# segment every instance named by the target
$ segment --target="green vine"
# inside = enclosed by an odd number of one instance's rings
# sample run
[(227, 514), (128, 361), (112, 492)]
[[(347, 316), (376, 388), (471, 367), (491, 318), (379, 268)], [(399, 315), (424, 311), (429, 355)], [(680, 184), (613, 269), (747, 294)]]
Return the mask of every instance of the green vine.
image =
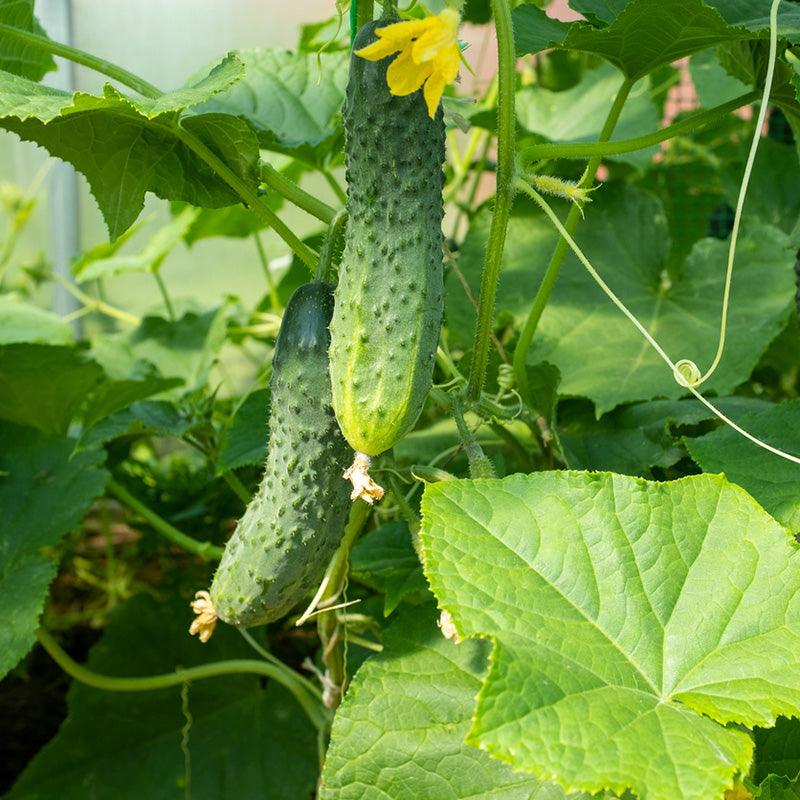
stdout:
[(189, 682), (231, 674), (251, 674), (260, 675), (274, 680), (290, 691), (318, 730), (325, 730), (330, 718), (321, 703), (321, 697), (300, 682), (289, 667), (272, 662), (242, 659), (222, 661), (184, 669), (180, 668), (170, 673), (141, 677), (113, 677), (96, 673), (74, 661), (47, 631), (38, 629), (37, 638), (42, 646), (59, 666), (72, 678), (94, 688), (113, 692), (139, 692), (175, 687)]
[(473, 401), (479, 400), (485, 377), (494, 312), (495, 299), (501, 266), (501, 262), (514, 194), (515, 96), (515, 51), (510, 6), (508, 0), (492, 0), (498, 48), (497, 175), (496, 199), (483, 266), (472, 361), (467, 388), (468, 397)]
[(113, 479), (109, 479), (106, 487), (108, 492), (146, 520), (157, 532), (183, 549), (194, 554), (207, 561), (221, 558), (223, 549), (209, 542), (199, 541), (181, 532), (161, 517), (132, 494), (123, 486)]
[(695, 132), (716, 122), (731, 112), (748, 105), (759, 99), (762, 94), (757, 91), (752, 91), (707, 110), (699, 112), (671, 125), (645, 135), (624, 140), (589, 143), (548, 143), (528, 145), (520, 149), (519, 153), (523, 164), (545, 159), (573, 159), (610, 156), (641, 150), (684, 134)]

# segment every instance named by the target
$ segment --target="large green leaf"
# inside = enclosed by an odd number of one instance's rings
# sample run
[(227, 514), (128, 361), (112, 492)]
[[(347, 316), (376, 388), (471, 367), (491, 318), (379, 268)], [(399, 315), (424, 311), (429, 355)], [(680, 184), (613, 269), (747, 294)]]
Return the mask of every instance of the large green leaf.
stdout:
[(653, 483), (606, 473), (548, 472), (496, 480), (457, 481), (428, 485), (423, 498), (422, 541), (426, 574), (441, 607), (450, 613), (459, 636), (490, 636), (494, 643), (490, 673), (483, 683), (468, 740), (518, 769), (553, 778), (570, 790), (631, 789), (642, 800), (673, 800), (677, 797), (719, 799), (738, 771), (746, 774), (754, 747), (750, 735), (726, 723), (770, 726), (777, 716), (800, 713), (800, 550), (790, 535), (744, 492), (719, 476), (694, 476), (670, 483)]
[[(52, 56), (40, 49), (18, 41), (11, 36), (0, 36), (0, 69), (37, 81), (41, 79), (46, 73), (56, 68)], [(46, 35), (33, 12), (34, 0), (0, 0), (0, 23), (40, 35)]]
[[(69, 716), (57, 735), (30, 763), (8, 796), (17, 800), (113, 798), (120, 800), (181, 800), (190, 795), (193, 800), (219, 800), (223, 798), (268, 798), (272, 800), (298, 800), (311, 796), (318, 772), (315, 733), (292, 698), (276, 684), (262, 685), (257, 675), (230, 675), (190, 684), (187, 696), (189, 723), (182, 712), (181, 687), (132, 694), (102, 691), (74, 682), (68, 694)], [(142, 595), (127, 603), (114, 617), (102, 641), (92, 649), (87, 666), (96, 672), (121, 676), (145, 676), (230, 658), (256, 657), (232, 628), (218, 630), (208, 644), (202, 645), (188, 635), (186, 603), (161, 605)], [(181, 746), (184, 725), (187, 729), (188, 761)]]
[[(685, 440), (690, 454), (705, 471), (725, 473), (729, 479), (746, 489), (777, 519), (793, 530), (800, 531), (800, 466), (754, 445), (727, 425), (699, 438)], [(796, 399), (757, 413), (734, 418), (745, 430), (779, 449), (800, 456), (800, 400)]]
[(205, 383), (208, 373), (225, 339), (227, 306), (202, 312), (188, 311), (174, 321), (157, 316), (146, 316), (138, 328), (130, 332), (101, 337), (93, 342), (93, 355), (110, 373), (119, 379), (142, 371), (142, 361), (154, 365), (162, 376), (182, 379), (188, 389), (193, 389)]
[[(669, 245), (663, 208), (656, 198), (632, 187), (610, 185), (597, 191), (576, 238), (601, 275), (674, 359), (690, 358), (703, 368), (711, 362), (716, 349), (727, 245), (711, 238), (698, 242), (682, 267), (669, 276), (665, 269)], [(565, 260), (557, 285), (544, 312), (529, 359), (533, 363), (545, 360), (557, 365), (562, 375), (560, 394), (584, 396), (595, 401), (598, 416), (621, 403), (657, 397), (676, 398), (684, 393), (667, 367), (638, 332), (617, 310), (572, 255)], [(738, 250), (730, 306), (727, 347), (720, 366), (704, 387), (726, 395), (747, 378), (765, 350), (786, 324), (792, 307), (794, 255), (785, 234), (772, 227), (753, 223), (743, 234)], [(523, 324), (557, 238), (548, 219), (522, 200), (516, 204), (508, 231), (496, 310), (512, 312), (519, 325)], [(459, 266), (477, 295), (490, 215), (485, 211), (477, 216), (461, 250)], [(452, 279), (448, 285), (447, 312), (451, 334), (465, 347), (469, 346), (468, 332), (474, 329), (474, 309), (460, 285)]]
[(780, 776), (770, 775), (758, 788), (758, 793), (754, 796), (760, 800), (800, 800), (800, 779), (795, 778), (791, 780)]
[[(523, 4), (514, 10), (513, 17), (517, 54), (534, 53), (549, 47), (575, 49), (600, 55), (616, 66), (629, 78), (643, 77), (657, 67), (711, 46), (733, 41), (767, 37), (769, 23), (769, 0), (719, 0), (707, 4), (701, 0), (632, 0), (624, 6), (593, 2), (582, 4), (593, 17), (609, 23), (607, 27), (599, 29), (588, 23), (560, 23), (547, 16), (544, 11), (530, 4)], [(785, 2), (779, 20), (779, 34), (796, 41), (800, 38), (800, 12)]]
[[(744, 212), (746, 218), (757, 218), (778, 228), (791, 235), (800, 218), (800, 165), (796, 148), (764, 138), (760, 142), (748, 191)], [(742, 177), (743, 167), (741, 162), (734, 164), (726, 164), (721, 174), (722, 185), (729, 204), (735, 208)], [(791, 244), (800, 247), (796, 235)]]
[(199, 111), (218, 111), (244, 117), (256, 130), (262, 147), (287, 153), (313, 163), (322, 163), (330, 154), (342, 131), (340, 116), (348, 74), (349, 52), (340, 52), (315, 54), (275, 49), (238, 50), (237, 56), (245, 63), (245, 78), (227, 91), (218, 95), (201, 107)]
[(765, 729), (759, 728), (755, 729), (754, 734), (756, 746), (754, 763), (753, 780), (761, 781), (771, 774), (782, 776), (793, 779), (800, 775), (800, 720), (795, 719), (780, 718), (774, 727)]
[(30, 425), (50, 434), (63, 434), (77, 417), (91, 427), (102, 418), (133, 403), (181, 384), (181, 378), (163, 378), (150, 366), (125, 379), (113, 380), (108, 377), (100, 365), (85, 352), (66, 345), (49, 345), (30, 343), (0, 345), (0, 417), (25, 425)]
[[(558, 435), (568, 467), (593, 470), (604, 470), (652, 478), (651, 467), (669, 468), (687, 454), (676, 440), (678, 436), (674, 428), (700, 423), (715, 418), (712, 412), (697, 399), (658, 400), (619, 407), (597, 419), (590, 405), (585, 402), (559, 410)], [(715, 405), (724, 413), (738, 419), (744, 414), (769, 408), (771, 404), (760, 399), (743, 397), (715, 399)]]
[(230, 424), (221, 437), (219, 457), (216, 470), (220, 473), (246, 465), (260, 465), (265, 462), (267, 451), (269, 406), (270, 394), (268, 388), (260, 388), (247, 395), (238, 405), (231, 420)]
[(1, 295), (0, 300), (0, 345), (22, 342), (38, 342), (50, 344), (69, 344), (73, 339), (70, 325), (58, 316), (8, 295)]
[(0, 346), (0, 417), (25, 425), (30, 425), (52, 434), (64, 434), (84, 403), (87, 396), (105, 377), (102, 368), (84, 353), (70, 346), (20, 343)]
[(0, 126), (46, 148), (51, 154), (70, 162), (86, 177), (114, 240), (134, 222), (142, 209), (146, 191), (166, 199), (182, 200), (199, 206), (218, 207), (239, 203), (240, 197), (185, 143), (184, 131), (197, 138), (242, 179), (254, 186), (258, 183), (258, 144), (254, 131), (243, 119), (225, 114), (184, 113), (235, 83), (244, 74), (244, 65), (231, 54), (204, 77), (192, 85), (153, 99), (127, 97), (107, 83), (101, 96), (78, 93), (74, 95), (40, 85), (20, 77), (0, 72)]
[(94, 498), (101, 493), (107, 476), (101, 464), (104, 453), (97, 451), (73, 456), (74, 440), (48, 437), (32, 429), (0, 422), (0, 590), (4, 599), (0, 616), (0, 677), (24, 656), (32, 644), (49, 584), (56, 572), (56, 563), (40, 554), (41, 548), (57, 544), (63, 535), (75, 527)]
[[(567, 91), (553, 92), (535, 85), (521, 90), (516, 94), (517, 121), (523, 128), (557, 142), (577, 142), (596, 141), (608, 114), (609, 97), (614, 95), (622, 84), (623, 78), (611, 65), (603, 65), (598, 68), (587, 72), (580, 83)], [(645, 80), (634, 85), (614, 132), (614, 139), (624, 139), (636, 137), (656, 129), (659, 122), (656, 108), (649, 94), (649, 86)], [(624, 154), (615, 158), (639, 165), (646, 163), (653, 155), (655, 147)]]
[(477, 689), (486, 670), (487, 647), (485, 642), (471, 641), (456, 645), (446, 640), (436, 626), (434, 610), (429, 606), (403, 615), (384, 632), (384, 653), (370, 658), (357, 673), (334, 720), (331, 744), (326, 757), (320, 800), (454, 800), (482, 798), (502, 800), (557, 800), (565, 795), (555, 787), (541, 783), (531, 776), (518, 773), (462, 741), (469, 729)]

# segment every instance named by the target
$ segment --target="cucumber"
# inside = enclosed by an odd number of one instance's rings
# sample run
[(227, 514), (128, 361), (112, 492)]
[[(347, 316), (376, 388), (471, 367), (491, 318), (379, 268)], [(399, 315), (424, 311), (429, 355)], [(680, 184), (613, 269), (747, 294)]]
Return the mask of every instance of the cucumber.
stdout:
[[(430, 388), (443, 310), (442, 192), (445, 131), (441, 106), (431, 120), (420, 90), (404, 98), (390, 95), (385, 75), (392, 57), (374, 62), (352, 55), (344, 111), (348, 222), (331, 329), (330, 366), (334, 409), (345, 438), (356, 452), (355, 471), (347, 470), (354, 483), (354, 495), (370, 501), (383, 494), (373, 482), (365, 483), (363, 474), (370, 458), (391, 448), (416, 423)], [(375, 41), (375, 29), (393, 21), (382, 20), (366, 24), (356, 36), (354, 51)]]
[(268, 453), (262, 482), (228, 542), (209, 593), (199, 593), (193, 606), (198, 616), (192, 631), (202, 634), (214, 621), (212, 615), (240, 628), (261, 624), (281, 618), (318, 586), (327, 565), (342, 537), (350, 506), (347, 487), (340, 477), (351, 455), (333, 414), (328, 369), (329, 324), (333, 308), (333, 288), (328, 284), (317, 281), (298, 288), (287, 305), (274, 351)]

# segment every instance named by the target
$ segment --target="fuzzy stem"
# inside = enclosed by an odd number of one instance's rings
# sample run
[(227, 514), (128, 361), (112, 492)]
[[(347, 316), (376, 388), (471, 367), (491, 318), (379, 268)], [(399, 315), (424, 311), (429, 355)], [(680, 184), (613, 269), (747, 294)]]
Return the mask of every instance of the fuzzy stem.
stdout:
[[(526, 367), (526, 357), (539, 321), (557, 280), (560, 269), (569, 248), (565, 239), (559, 238), (537, 293), (515, 350), (513, 363), (515, 380), (523, 398), (528, 402), (530, 398), (529, 385)], [(633, 84), (629, 79), (623, 82), (615, 98), (599, 137), (599, 142), (607, 142), (612, 134)], [(589, 187), (594, 179), (596, 171), (602, 159), (601, 155), (595, 155), (588, 163), (579, 185), (582, 189)], [(565, 223), (565, 228), (571, 235), (582, 218), (581, 209), (573, 204)], [(523, 189), (523, 182), (518, 178), (516, 188)]]
[(208, 542), (199, 541), (183, 533), (174, 527), (132, 494), (123, 486), (113, 479), (109, 479), (107, 486), (108, 492), (142, 517), (159, 533), (183, 549), (193, 553), (206, 561), (219, 559), (222, 555), (223, 549)]
[(143, 96), (153, 99), (161, 97), (163, 92), (142, 78), (117, 65), (73, 47), (53, 41), (46, 37), (4, 24), (0, 24), (0, 34), (7, 36), (46, 52), (63, 57), (75, 63), (85, 66), (118, 82), (134, 90)]
[(131, 692), (148, 691), (178, 686), (188, 682), (235, 673), (257, 674), (275, 680), (291, 692), (317, 729), (324, 729), (328, 722), (328, 716), (315, 695), (287, 673), (288, 667), (279, 667), (271, 662), (241, 659), (216, 662), (158, 675), (139, 677), (117, 677), (98, 674), (75, 662), (44, 629), (38, 629), (37, 638), (42, 646), (59, 666), (72, 678), (96, 689), (120, 692)]
[(319, 262), (317, 268), (316, 279), (323, 281), (327, 280), (332, 282), (333, 272), (333, 261), (336, 250), (336, 246), (341, 236), (348, 219), (348, 213), (343, 208), (334, 216), (329, 225), (327, 233), (321, 249)]
[(251, 499), (251, 495), (232, 470), (222, 473), (222, 477), (231, 489), (240, 499), (245, 505), (248, 505)]
[[(323, 696), (325, 704), (328, 708), (336, 708), (340, 703), (345, 687), (347, 677), (345, 652), (341, 626), (335, 611), (319, 614), (317, 622), (318, 633), (322, 647), (322, 655), (326, 670), (326, 683), (330, 683)], [(325, 589), (319, 600), (319, 609), (324, 610), (326, 606), (335, 604), (336, 600), (344, 590), (348, 569), (350, 551), (361, 532), (370, 514), (371, 507), (363, 501), (356, 501), (352, 506), (342, 541), (327, 569), (323, 582)]]
[(302, 189), (299, 185), (285, 176), (271, 165), (266, 163), (261, 166), (261, 181), (295, 205), (326, 224), (330, 224), (337, 212), (331, 206)]
[(562, 144), (554, 143), (532, 144), (520, 149), (520, 155), (526, 164), (538, 160), (564, 158), (564, 159), (602, 157), (641, 150), (686, 133), (693, 132), (714, 123), (732, 111), (750, 104), (759, 99), (761, 95), (759, 91), (752, 91), (720, 105), (693, 115), (671, 125), (645, 135), (624, 140), (589, 143)]
[(509, 0), (492, 0), (498, 48), (498, 85), (497, 184), (495, 204), (483, 268), (472, 361), (468, 385), (468, 397), (474, 401), (479, 400), (485, 377), (494, 311), (495, 299), (507, 229), (515, 190), (513, 184), (514, 164), (515, 114), (514, 104), (515, 74), (515, 52)]

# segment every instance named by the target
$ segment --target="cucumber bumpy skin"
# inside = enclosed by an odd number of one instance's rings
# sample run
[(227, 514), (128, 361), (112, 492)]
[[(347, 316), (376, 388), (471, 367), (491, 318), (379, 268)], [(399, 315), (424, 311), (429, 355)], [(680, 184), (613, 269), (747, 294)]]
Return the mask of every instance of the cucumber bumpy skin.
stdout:
[(199, 592), (193, 605), (197, 615), (191, 631), (207, 641), (216, 618), (243, 628), (279, 619), (318, 586), (326, 567), (341, 540), (350, 507), (347, 486), (340, 477), (351, 456), (333, 414), (328, 370), (329, 324), (333, 308), (333, 289), (329, 284), (316, 282), (299, 287), (286, 307), (273, 358), (269, 447), (263, 480), (226, 547), (209, 592)]
[[(335, 413), (345, 437), (356, 453), (356, 461), (346, 475), (354, 484), (353, 498), (379, 499), (383, 492), (366, 474), (369, 458), (390, 449), (417, 421), (431, 386), (443, 308), (442, 193), (445, 131), (441, 106), (431, 120), (421, 91), (403, 97), (391, 96), (385, 76), (392, 57), (374, 62), (352, 55), (344, 112), (348, 223), (331, 328), (330, 366)], [(391, 22), (383, 20), (366, 24), (356, 36), (354, 51), (375, 41), (375, 29)]]

